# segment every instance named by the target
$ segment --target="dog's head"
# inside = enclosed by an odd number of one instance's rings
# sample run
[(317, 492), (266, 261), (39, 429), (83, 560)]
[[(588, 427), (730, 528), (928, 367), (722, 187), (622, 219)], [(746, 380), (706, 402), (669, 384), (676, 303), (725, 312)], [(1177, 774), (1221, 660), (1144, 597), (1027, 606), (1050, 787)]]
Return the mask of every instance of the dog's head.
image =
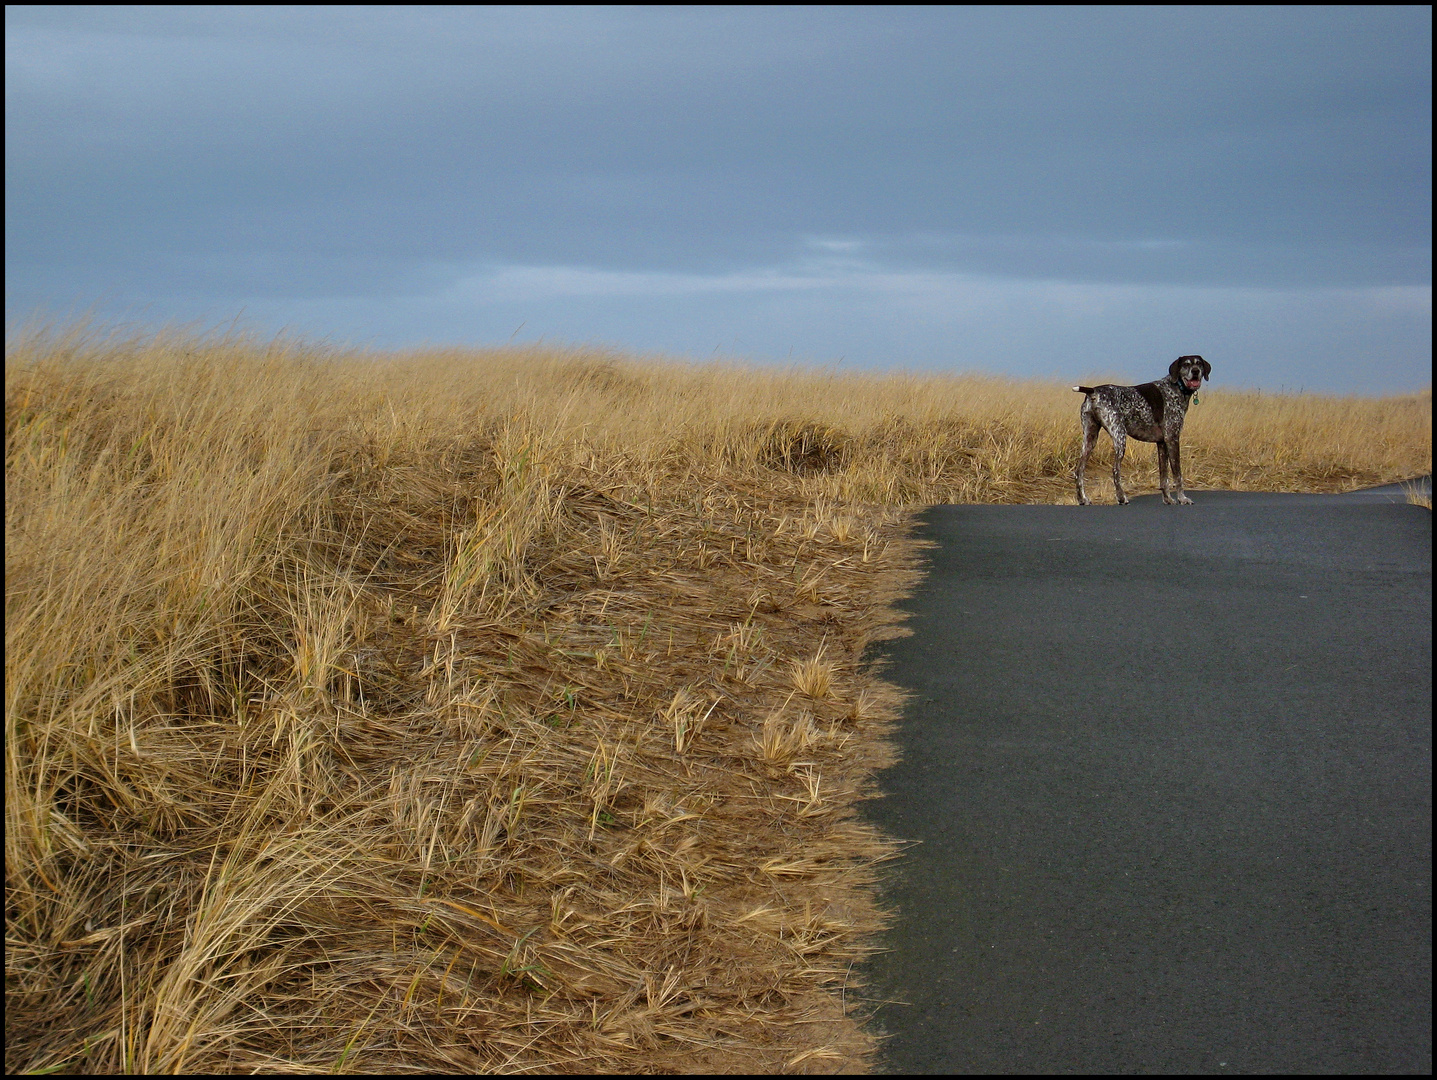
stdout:
[(1178, 381), (1186, 390), (1195, 391), (1199, 389), (1202, 381), (1209, 379), (1211, 368), (1210, 364), (1198, 355), (1181, 356), (1170, 365), (1169, 374)]

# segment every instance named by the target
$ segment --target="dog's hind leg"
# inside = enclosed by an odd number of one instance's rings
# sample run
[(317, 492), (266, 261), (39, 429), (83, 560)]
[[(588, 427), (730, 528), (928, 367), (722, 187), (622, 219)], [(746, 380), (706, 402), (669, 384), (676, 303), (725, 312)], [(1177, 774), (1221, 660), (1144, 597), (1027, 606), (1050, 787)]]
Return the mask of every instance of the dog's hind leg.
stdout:
[(1118, 505), (1128, 504), (1129, 500), (1122, 488), (1120, 476), (1120, 466), (1125, 453), (1126, 435), (1109, 431), (1114, 447), (1113, 470), (1113, 478)]
[(1089, 505), (1090, 501), (1085, 492), (1084, 482), (1086, 467), (1090, 456), (1096, 444), (1101, 427), (1100, 420), (1090, 411), (1086, 401), (1080, 416), (1083, 427), (1083, 444), (1076, 472), (1077, 499), (1080, 505)]
[(1165, 440), (1161, 440), (1156, 443), (1158, 465), (1160, 480), (1160, 488), (1163, 502), (1169, 505), (1173, 504), (1173, 500), (1169, 493), (1169, 451)]

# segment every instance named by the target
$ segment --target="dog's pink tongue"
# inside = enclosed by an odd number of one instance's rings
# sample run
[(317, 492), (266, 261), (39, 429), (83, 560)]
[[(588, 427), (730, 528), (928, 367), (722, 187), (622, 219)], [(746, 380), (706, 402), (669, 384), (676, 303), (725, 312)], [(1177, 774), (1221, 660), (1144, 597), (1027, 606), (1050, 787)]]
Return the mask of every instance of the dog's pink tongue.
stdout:
[(1196, 390), (1200, 388), (1202, 382), (1198, 379), (1191, 379), (1186, 381), (1186, 385), (1190, 388)]

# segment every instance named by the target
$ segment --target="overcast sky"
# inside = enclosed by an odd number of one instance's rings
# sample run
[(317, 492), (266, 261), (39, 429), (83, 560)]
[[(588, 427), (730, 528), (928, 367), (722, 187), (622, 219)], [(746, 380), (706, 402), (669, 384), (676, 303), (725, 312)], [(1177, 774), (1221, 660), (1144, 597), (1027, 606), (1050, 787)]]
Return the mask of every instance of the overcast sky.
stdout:
[(1367, 393), (1405, 392), (1431, 383), (1431, 8), (1299, 8), (512, 8), (6, 7), (6, 317), (87, 309), (143, 321), (230, 321), (345, 343), (554, 341), (701, 357), (1140, 380), (1158, 377), (1178, 354), (1204, 354), (1219, 385)]

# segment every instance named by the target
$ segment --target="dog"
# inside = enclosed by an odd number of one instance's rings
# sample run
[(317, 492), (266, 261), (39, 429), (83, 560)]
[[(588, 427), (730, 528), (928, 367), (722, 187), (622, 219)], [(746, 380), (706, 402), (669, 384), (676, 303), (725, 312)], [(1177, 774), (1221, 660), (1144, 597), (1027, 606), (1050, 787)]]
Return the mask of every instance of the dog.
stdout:
[[(1120, 482), (1120, 470), (1127, 438), (1156, 443), (1163, 503), (1192, 505), (1184, 491), (1181, 469), (1179, 439), (1189, 400), (1210, 377), (1211, 365), (1200, 356), (1187, 354), (1173, 361), (1166, 378), (1136, 386), (1101, 385), (1096, 387), (1074, 386), (1074, 391), (1086, 394), (1079, 413), (1083, 431), (1083, 446), (1076, 472), (1078, 504), (1090, 505), (1084, 486), (1085, 469), (1101, 429), (1107, 429), (1114, 446), (1113, 477), (1119, 506), (1129, 502)], [(1176, 501), (1169, 494), (1169, 461), (1176, 486)]]

